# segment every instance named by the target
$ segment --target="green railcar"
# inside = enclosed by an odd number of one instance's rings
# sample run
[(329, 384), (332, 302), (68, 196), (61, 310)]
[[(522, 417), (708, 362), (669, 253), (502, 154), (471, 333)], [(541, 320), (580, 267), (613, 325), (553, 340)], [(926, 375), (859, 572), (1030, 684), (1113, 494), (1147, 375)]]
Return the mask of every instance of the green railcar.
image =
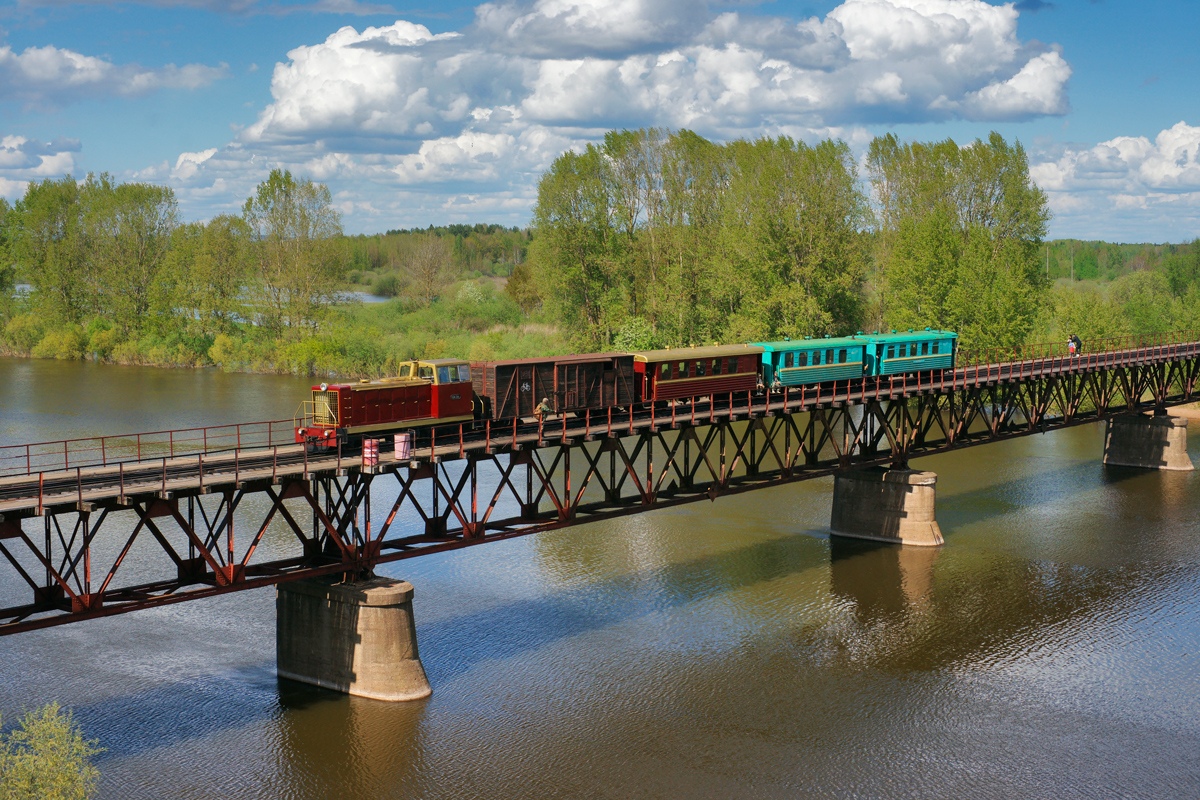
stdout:
[(865, 374), (880, 376), (901, 374), (929, 370), (954, 368), (957, 334), (951, 331), (926, 329), (922, 331), (914, 331), (866, 334), (853, 337), (865, 342)]
[(756, 342), (751, 344), (763, 348), (762, 359), (762, 375), (764, 384), (770, 388), (809, 385), (828, 381), (861, 378), (865, 370), (864, 354), (866, 342), (856, 336), (835, 338), (786, 340), (771, 342)]

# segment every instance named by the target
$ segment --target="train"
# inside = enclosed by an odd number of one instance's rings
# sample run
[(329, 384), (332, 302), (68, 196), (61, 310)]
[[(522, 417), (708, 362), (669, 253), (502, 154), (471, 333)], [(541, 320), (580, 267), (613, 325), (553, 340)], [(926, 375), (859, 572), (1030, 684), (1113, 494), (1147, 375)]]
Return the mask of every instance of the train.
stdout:
[(296, 413), (295, 441), (311, 447), (328, 448), (358, 442), (364, 437), (447, 424), (510, 421), (550, 414), (560, 415), (676, 404), (740, 394), (816, 385), (832, 381), (882, 377), (955, 367), (957, 333), (927, 328), (921, 331), (857, 333), (853, 336), (792, 339), (778, 341), (477, 362), (460, 359), (417, 359), (400, 364), (395, 377), (316, 385)]

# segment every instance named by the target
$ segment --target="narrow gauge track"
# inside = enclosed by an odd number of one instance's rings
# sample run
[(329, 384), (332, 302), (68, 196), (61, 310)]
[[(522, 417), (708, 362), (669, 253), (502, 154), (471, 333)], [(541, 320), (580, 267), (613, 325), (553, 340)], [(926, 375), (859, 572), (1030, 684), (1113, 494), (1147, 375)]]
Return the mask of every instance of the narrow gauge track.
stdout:
[[(631, 433), (637, 430), (702, 424), (719, 419), (732, 419), (910, 398), (916, 395), (943, 394), (1040, 378), (1075, 375), (1195, 357), (1200, 351), (1200, 341), (1072, 356), (1060, 356), (882, 377), (869, 377), (755, 394), (707, 397), (659, 408), (641, 407), (563, 415), (539, 423), (528, 419), (434, 427), (415, 430), (411, 458), (413, 462), (453, 460), (484, 449), (488, 453)], [(123, 505), (128, 496), (204, 492), (252, 480), (289, 479), (362, 468), (358, 443), (334, 451), (308, 452), (299, 444), (242, 450), (209, 451), (186, 455), (0, 478), (0, 514), (23, 516), (42, 513), (46, 506), (88, 503)], [(395, 458), (384, 452), (380, 460), (395, 463)]]

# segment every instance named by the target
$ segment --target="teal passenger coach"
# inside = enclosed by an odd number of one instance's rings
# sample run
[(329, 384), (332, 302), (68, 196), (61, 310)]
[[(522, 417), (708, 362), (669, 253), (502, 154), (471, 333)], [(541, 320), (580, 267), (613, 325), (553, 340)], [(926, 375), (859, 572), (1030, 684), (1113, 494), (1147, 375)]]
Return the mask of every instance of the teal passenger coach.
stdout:
[(762, 348), (762, 378), (764, 385), (772, 387), (805, 385), (834, 380), (861, 378), (864, 374), (864, 353), (866, 342), (856, 337), (789, 340), (771, 342), (757, 342), (752, 345)]
[(954, 365), (957, 334), (951, 331), (926, 329), (919, 331), (861, 334), (847, 337), (756, 342), (751, 345), (762, 348), (762, 380), (764, 385), (772, 388), (807, 385), (828, 381), (860, 378), (866, 376), (883, 376), (938, 369), (951, 369)]

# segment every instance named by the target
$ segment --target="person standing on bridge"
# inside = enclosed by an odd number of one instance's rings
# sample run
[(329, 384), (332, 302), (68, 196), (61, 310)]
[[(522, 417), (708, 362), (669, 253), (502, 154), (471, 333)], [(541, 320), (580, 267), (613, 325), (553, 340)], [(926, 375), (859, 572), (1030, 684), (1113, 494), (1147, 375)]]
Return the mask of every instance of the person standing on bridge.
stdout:
[(1082, 343), (1079, 337), (1075, 334), (1071, 334), (1071, 339), (1073, 346), (1073, 354), (1077, 355), (1081, 354), (1082, 348)]
[(1076, 354), (1076, 348), (1075, 335), (1071, 334), (1068, 338), (1067, 344), (1069, 356), (1074, 357)]

